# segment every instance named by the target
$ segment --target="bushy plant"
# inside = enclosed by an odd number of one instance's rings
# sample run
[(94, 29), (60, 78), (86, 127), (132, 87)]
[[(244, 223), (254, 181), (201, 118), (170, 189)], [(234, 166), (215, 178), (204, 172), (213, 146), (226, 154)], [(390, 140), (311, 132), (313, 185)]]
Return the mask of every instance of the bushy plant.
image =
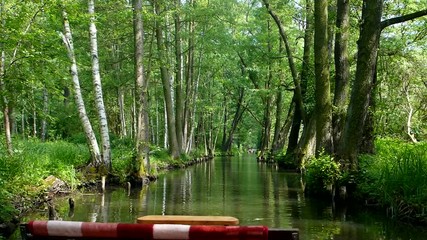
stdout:
[(311, 193), (319, 194), (330, 193), (332, 192), (335, 185), (340, 179), (342, 175), (340, 168), (340, 164), (334, 161), (333, 157), (323, 152), (321, 152), (317, 158), (311, 158), (306, 166), (306, 173), (305, 177), (307, 190)]
[(383, 139), (376, 142), (377, 153), (375, 156), (363, 155), (359, 159), (361, 169), (359, 178), (358, 189), (359, 193), (366, 198), (374, 199), (382, 205), (392, 210), (393, 215), (403, 217), (421, 217), (426, 218), (424, 211), (427, 206), (427, 143), (417, 144), (412, 144), (394, 140), (387, 139)]

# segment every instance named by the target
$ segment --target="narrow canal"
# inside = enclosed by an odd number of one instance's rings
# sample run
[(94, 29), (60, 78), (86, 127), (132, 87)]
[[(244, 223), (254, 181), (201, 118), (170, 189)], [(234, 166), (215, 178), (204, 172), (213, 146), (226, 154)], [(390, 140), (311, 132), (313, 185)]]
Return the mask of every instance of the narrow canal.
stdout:
[[(130, 192), (125, 188), (109, 188), (105, 194), (93, 193), (77, 194), (74, 198), (76, 206), (74, 212), (69, 212), (67, 198), (56, 200), (56, 207), (59, 218), (64, 220), (81, 221), (114, 222), (135, 222), (138, 217), (145, 215), (224, 215), (237, 217), (242, 225), (266, 225), (272, 228), (300, 228), (300, 239), (427, 239), (427, 230), (420, 227), (414, 227), (389, 220), (380, 214), (369, 211), (361, 206), (351, 205), (341, 206), (330, 201), (323, 201), (306, 197), (302, 192), (300, 179), (298, 174), (285, 172), (269, 165), (257, 163), (253, 155), (246, 155), (242, 157), (219, 157), (209, 162), (199, 164), (185, 169), (168, 172), (160, 176), (157, 181), (144, 188), (133, 188)], [(46, 210), (30, 214), (23, 220), (36, 219), (47, 219)]]

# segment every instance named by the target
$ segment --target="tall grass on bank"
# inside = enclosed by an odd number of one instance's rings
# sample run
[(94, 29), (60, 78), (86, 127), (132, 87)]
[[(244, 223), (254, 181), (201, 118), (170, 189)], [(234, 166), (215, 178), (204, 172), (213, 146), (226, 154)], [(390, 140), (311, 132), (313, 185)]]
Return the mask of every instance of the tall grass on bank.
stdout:
[(9, 156), (3, 153), (0, 157), (0, 221), (6, 221), (12, 214), (16, 214), (14, 210), (14, 204), (19, 203), (21, 208), (26, 208), (25, 201), (31, 201), (37, 193), (43, 190), (43, 179), (50, 175), (53, 175), (65, 181), (71, 188), (75, 188), (79, 182), (76, 170), (77, 167), (86, 164), (90, 156), (86, 146), (69, 143), (62, 141), (48, 142), (44, 143), (37, 140), (14, 140), (14, 147), (15, 150), (13, 156)]
[(358, 185), (360, 193), (366, 198), (377, 202), (388, 209), (388, 213), (396, 218), (423, 222), (427, 223), (427, 143), (411, 144), (395, 140), (386, 139), (377, 141), (376, 145), (377, 155), (364, 155), (360, 157), (360, 168), (361, 170), (360, 181)]

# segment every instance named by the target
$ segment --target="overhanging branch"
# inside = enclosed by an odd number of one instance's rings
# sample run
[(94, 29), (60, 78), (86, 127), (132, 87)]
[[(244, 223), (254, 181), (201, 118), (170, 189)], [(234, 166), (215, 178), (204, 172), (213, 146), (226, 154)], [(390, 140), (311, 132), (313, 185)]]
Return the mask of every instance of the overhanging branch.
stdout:
[(427, 9), (425, 9), (423, 10), (409, 14), (398, 17), (388, 19), (381, 22), (381, 30), (382, 30), (387, 27), (395, 24), (400, 23), (411, 20), (417, 18), (427, 15)]

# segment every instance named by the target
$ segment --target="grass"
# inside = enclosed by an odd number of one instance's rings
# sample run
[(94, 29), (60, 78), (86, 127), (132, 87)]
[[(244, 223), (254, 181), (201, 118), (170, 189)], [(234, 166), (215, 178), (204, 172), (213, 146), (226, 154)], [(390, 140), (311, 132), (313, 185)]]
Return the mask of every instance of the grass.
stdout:
[(19, 203), (21, 208), (26, 208), (30, 204), (26, 202), (33, 200), (39, 192), (43, 190), (43, 179), (50, 175), (53, 175), (63, 180), (73, 189), (80, 183), (76, 169), (79, 166), (86, 164), (89, 158), (89, 153), (87, 149), (84, 145), (79, 145), (62, 141), (48, 142), (44, 143), (37, 140), (14, 140), (14, 146), (15, 150), (13, 156), (9, 156), (3, 153), (0, 158), (0, 221), (5, 221), (13, 216), (17, 214), (14, 203)]
[(360, 166), (361, 168), (358, 187), (359, 193), (366, 198), (375, 200), (384, 207), (388, 208), (389, 212), (393, 217), (400, 218), (409, 218), (416, 221), (426, 221), (427, 217), (425, 211), (427, 207), (427, 143), (412, 144), (394, 140), (386, 139), (378, 141), (376, 145), (377, 152), (376, 156), (364, 155), (360, 157)]

